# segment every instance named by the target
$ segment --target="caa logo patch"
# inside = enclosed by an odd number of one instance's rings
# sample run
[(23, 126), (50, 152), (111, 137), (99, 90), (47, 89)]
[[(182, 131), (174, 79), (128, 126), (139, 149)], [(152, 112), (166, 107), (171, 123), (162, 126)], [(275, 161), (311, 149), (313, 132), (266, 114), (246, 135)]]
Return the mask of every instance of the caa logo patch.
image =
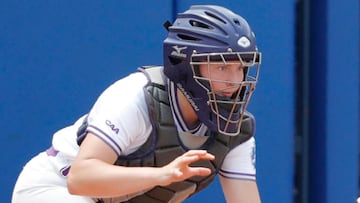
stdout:
[(105, 122), (107, 126), (109, 126), (113, 132), (114, 131), (117, 135), (119, 132), (119, 130), (115, 125), (110, 122), (112, 121), (106, 120)]

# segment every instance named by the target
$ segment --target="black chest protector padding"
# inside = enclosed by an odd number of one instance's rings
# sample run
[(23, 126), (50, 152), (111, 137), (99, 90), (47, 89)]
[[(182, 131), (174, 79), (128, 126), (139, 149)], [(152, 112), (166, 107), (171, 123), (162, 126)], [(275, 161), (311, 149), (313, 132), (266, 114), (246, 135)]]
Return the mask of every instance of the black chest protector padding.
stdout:
[[(131, 154), (126, 156), (119, 156), (115, 164), (123, 166), (139, 166), (160, 167), (169, 163), (177, 157), (181, 155), (188, 150), (179, 140), (168, 98), (168, 94), (162, 73), (162, 67), (143, 67), (139, 69), (148, 76), (150, 83), (144, 89), (148, 105), (148, 110), (153, 127), (153, 131), (147, 140), (138, 150)], [(228, 136), (213, 132), (208, 132), (209, 139), (198, 149), (205, 149), (210, 153), (215, 155), (215, 160), (200, 160), (190, 166), (201, 166), (209, 168), (212, 172), (210, 176), (204, 177), (196, 176), (181, 182), (174, 183), (165, 187), (157, 186), (141, 195), (135, 197), (127, 201), (133, 203), (159, 203), (170, 202), (177, 194), (189, 189), (193, 188), (190, 196), (208, 186), (213, 181), (215, 176), (218, 172), (227, 153), (233, 148), (246, 141), (254, 135), (254, 118), (251, 114), (247, 113), (242, 123), (240, 134), (236, 136)]]

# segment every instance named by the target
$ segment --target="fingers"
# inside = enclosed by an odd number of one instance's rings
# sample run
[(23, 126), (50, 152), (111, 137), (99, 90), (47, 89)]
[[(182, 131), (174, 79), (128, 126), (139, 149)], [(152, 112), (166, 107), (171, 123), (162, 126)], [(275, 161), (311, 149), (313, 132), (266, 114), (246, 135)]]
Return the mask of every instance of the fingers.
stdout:
[[(183, 174), (185, 173), (180, 170), (176, 170), (174, 173), (174, 177), (175, 176), (178, 178), (185, 179), (194, 176), (207, 176), (211, 174), (211, 170), (209, 168), (201, 167), (191, 167), (191, 169), (190, 167), (188, 172), (187, 170), (187, 174)], [(185, 175), (187, 176), (184, 176)]]
[(187, 173), (191, 174), (191, 176), (199, 175), (200, 176), (206, 176), (210, 174), (211, 172), (212, 171), (208, 168), (202, 167), (191, 167), (190, 164), (200, 160), (212, 160), (215, 158), (214, 155), (213, 155), (209, 153), (205, 150), (190, 150), (178, 158), (179, 163), (181, 167), (180, 168), (179, 174), (176, 174), (180, 176), (182, 175), (182, 171), (181, 168), (188, 168), (188, 169)]
[(211, 174), (211, 169), (209, 168), (198, 166), (189, 166), (193, 163), (200, 160), (211, 160), (215, 159), (214, 155), (210, 154), (205, 150), (189, 150), (168, 164), (160, 168), (159, 168), (162, 174), (162, 180), (160, 185), (167, 185), (174, 182), (178, 182), (190, 178), (194, 176), (207, 176)]
[(189, 164), (193, 162), (197, 161), (201, 159), (207, 160), (211, 160), (215, 159), (214, 155), (213, 155), (209, 153), (205, 150), (189, 150), (181, 156), (183, 159), (184, 163)]
[(193, 167), (191, 168), (193, 176), (207, 176), (211, 174), (211, 170), (209, 168), (199, 167)]
[(189, 166), (193, 163), (200, 160), (212, 160), (216, 157), (213, 155), (209, 153), (205, 150), (189, 150), (180, 156), (164, 167), (162, 167), (166, 170), (164, 171), (170, 171), (169, 179), (168, 181), (172, 182), (176, 182), (184, 180), (193, 176), (207, 176), (211, 174), (211, 170), (209, 168), (198, 166)]

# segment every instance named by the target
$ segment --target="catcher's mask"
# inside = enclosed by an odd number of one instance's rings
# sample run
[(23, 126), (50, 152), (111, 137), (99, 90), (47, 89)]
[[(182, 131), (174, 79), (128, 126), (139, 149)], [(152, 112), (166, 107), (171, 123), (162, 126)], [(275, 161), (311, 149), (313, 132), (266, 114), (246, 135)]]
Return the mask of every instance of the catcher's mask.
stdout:
[[(255, 36), (245, 19), (229, 10), (219, 6), (206, 5), (204, 6), (192, 6), (189, 10), (179, 14), (173, 24), (167, 24), (168, 35), (164, 42), (164, 72), (166, 76), (180, 88), (190, 101), (190, 103), (198, 116), (200, 121), (206, 125), (210, 130), (219, 132), (226, 135), (238, 135), (240, 131), (241, 122), (249, 102), (258, 80), (260, 64), (261, 64), (261, 54), (258, 50), (256, 43)], [(222, 65), (237, 64), (244, 67), (244, 77), (242, 81), (221, 80), (214, 77), (210, 78), (204, 77), (200, 74), (199, 67), (205, 65), (209, 68), (215, 64)], [(229, 86), (236, 86), (237, 90), (230, 96), (225, 96), (220, 94), (211, 87), (214, 82), (229, 83)]]

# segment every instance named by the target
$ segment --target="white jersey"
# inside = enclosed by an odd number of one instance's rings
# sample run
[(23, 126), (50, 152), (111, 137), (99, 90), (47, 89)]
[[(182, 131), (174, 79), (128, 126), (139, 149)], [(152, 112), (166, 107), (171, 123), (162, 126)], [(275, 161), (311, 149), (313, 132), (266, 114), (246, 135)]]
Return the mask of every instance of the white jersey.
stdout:
[[(88, 126), (86, 130), (93, 133), (105, 142), (119, 155), (127, 155), (135, 151), (146, 141), (152, 130), (152, 126), (149, 119), (143, 87), (149, 82), (144, 73), (138, 72), (130, 75), (116, 82), (110, 86), (101, 94), (88, 115)], [(233, 178), (248, 179), (255, 179), (255, 166), (254, 168), (255, 156), (254, 139), (252, 138), (233, 150), (227, 155), (221, 168), (221, 175), (228, 176)], [(78, 149), (76, 141), (76, 133), (84, 118), (80, 118), (74, 125), (63, 129), (55, 133), (53, 140), (53, 147), (64, 155), (68, 156), (70, 161), (74, 159)], [(201, 124), (196, 129), (189, 129), (183, 119), (178, 106), (176, 97), (177, 97), (174, 84), (170, 84), (169, 91), (175, 123), (180, 133), (190, 133), (196, 136), (203, 136), (207, 129), (205, 125)]]
[[(56, 156), (47, 156), (45, 152), (41, 153), (36, 157), (27, 163), (19, 177), (14, 190), (13, 202), (22, 202), (28, 198), (28, 194), (38, 194), (33, 192), (34, 189), (41, 188), (50, 196), (55, 195), (59, 196), (59, 202), (95, 202), (90, 198), (68, 195), (66, 184), (66, 174), (79, 149), (77, 142), (77, 132), (86, 115), (88, 123), (86, 131), (92, 133), (100, 138), (114, 150), (119, 155), (127, 155), (135, 151), (145, 142), (152, 132), (152, 125), (148, 115), (147, 105), (143, 88), (148, 82), (147, 78), (142, 72), (137, 72), (117, 81), (107, 88), (99, 97), (88, 114), (81, 117), (73, 124), (58, 131), (53, 135), (52, 148), (56, 150)], [(229, 152), (225, 158), (219, 174), (226, 178), (255, 180), (255, 141), (253, 137), (252, 138), (238, 146)], [(169, 89), (169, 98), (172, 102), (172, 109), (176, 126), (180, 134), (185, 134), (193, 136), (203, 136), (207, 129), (205, 125), (201, 124), (193, 129), (189, 129), (183, 119), (178, 107), (174, 85), (170, 84)], [(59, 185), (58, 189), (54, 190), (54, 185)], [(50, 167), (42, 167), (47, 163)]]
[(141, 73), (135, 73), (117, 81), (106, 89), (100, 96), (88, 114), (83, 116), (72, 125), (58, 131), (54, 134), (52, 142), (53, 147), (64, 157), (68, 158), (70, 162), (74, 159), (79, 148), (76, 141), (78, 128), (80, 127), (85, 117), (88, 116), (88, 126), (86, 131), (91, 132), (100, 138), (105, 142), (119, 155), (126, 155), (132, 153), (142, 145), (152, 130), (152, 127), (148, 117), (148, 113), (143, 91), (143, 87), (148, 83), (147, 78)]

